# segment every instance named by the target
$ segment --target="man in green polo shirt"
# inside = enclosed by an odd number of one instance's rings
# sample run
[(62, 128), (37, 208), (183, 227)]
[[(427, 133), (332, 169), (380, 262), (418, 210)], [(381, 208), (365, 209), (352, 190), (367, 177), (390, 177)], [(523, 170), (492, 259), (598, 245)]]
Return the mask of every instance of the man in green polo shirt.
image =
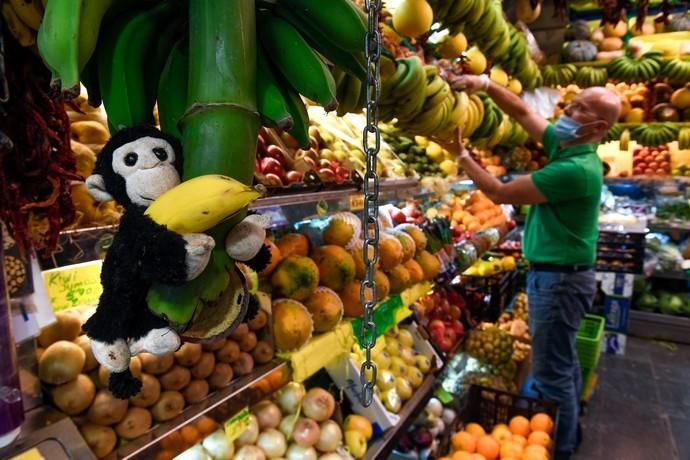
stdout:
[(596, 152), (596, 145), (618, 119), (620, 112), (620, 99), (615, 93), (600, 87), (585, 89), (564, 109), (565, 114), (552, 124), (529, 109), (519, 97), (483, 76), (462, 76), (451, 83), (454, 88), (471, 92), (484, 90), (504, 112), (523, 126), (532, 138), (542, 143), (549, 160), (544, 168), (504, 184), (490, 175), (474, 161), (463, 147), (461, 134), (454, 147), (467, 174), (482, 191), (496, 203), (532, 205), (525, 224), (523, 248), (524, 255), (530, 262), (527, 291), (529, 302), (529, 324), (532, 337), (532, 372), (535, 382), (535, 389), (543, 398), (557, 403), (559, 407), (557, 433), (556, 460), (569, 459), (577, 448), (579, 401), (582, 383), (575, 344), (577, 331), (582, 317), (591, 306), (596, 290), (594, 269), (598, 231), (598, 217), (603, 178), (603, 166)]

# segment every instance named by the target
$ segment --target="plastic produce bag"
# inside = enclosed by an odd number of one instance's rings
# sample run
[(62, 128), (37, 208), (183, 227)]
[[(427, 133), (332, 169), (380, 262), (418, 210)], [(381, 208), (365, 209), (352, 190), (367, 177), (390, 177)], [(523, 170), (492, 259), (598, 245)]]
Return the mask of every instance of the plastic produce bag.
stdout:
[(524, 91), (522, 94), (522, 99), (528, 107), (542, 117), (547, 118), (553, 117), (556, 108), (560, 100), (561, 96), (559, 90), (547, 87), (541, 87), (531, 91)]

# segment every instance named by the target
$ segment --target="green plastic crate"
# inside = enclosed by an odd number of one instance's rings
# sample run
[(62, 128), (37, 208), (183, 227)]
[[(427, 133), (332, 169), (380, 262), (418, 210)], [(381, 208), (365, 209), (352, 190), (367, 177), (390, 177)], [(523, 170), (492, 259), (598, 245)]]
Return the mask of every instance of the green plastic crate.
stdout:
[(586, 371), (589, 375), (595, 370), (599, 360), (602, 343), (602, 336), (605, 324), (605, 319), (599, 316), (587, 314), (582, 321), (576, 337), (576, 344), (578, 357), (583, 374), (583, 381)]

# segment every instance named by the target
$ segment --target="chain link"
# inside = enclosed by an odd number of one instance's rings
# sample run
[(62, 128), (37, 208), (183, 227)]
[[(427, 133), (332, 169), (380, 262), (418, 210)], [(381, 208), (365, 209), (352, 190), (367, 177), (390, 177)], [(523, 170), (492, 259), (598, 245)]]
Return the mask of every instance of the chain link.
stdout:
[[(374, 268), (378, 258), (379, 229), (378, 224), (378, 208), (379, 182), (377, 172), (377, 156), (380, 149), (381, 138), (378, 126), (379, 73), (379, 63), (381, 52), (381, 35), (378, 28), (379, 16), (383, 0), (365, 0), (365, 9), (368, 14), (368, 31), (366, 37), (365, 54), (367, 61), (366, 94), (366, 125), (363, 131), (363, 148), (366, 155), (366, 173), (364, 179), (364, 202), (363, 217), (364, 233), (363, 256), (365, 264), (365, 274), (360, 291), (360, 301), (363, 306), (363, 318), (360, 331), (360, 342), (365, 352), (365, 359), (361, 367), (360, 381), (362, 386), (361, 403), (365, 408), (372, 403), (377, 376), (377, 368), (371, 357), (372, 351), (376, 343), (376, 326), (373, 315), (377, 291), (374, 276)], [(370, 135), (375, 139), (374, 145), (370, 146)]]

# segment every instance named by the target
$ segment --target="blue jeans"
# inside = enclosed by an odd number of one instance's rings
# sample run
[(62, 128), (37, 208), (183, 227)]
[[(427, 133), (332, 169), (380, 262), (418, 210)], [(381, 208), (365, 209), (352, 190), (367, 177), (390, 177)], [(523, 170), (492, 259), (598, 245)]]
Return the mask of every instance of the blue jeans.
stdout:
[(580, 369), (576, 348), (576, 336), (582, 317), (591, 307), (596, 291), (596, 283), (594, 270), (583, 272), (573, 273), (530, 271), (528, 275), (527, 290), (529, 306), (529, 326), (532, 337), (532, 370), (536, 390), (542, 398), (559, 405), (559, 418), (556, 430), (557, 435), (556, 460), (568, 459), (576, 450), (580, 394), (582, 386)]

